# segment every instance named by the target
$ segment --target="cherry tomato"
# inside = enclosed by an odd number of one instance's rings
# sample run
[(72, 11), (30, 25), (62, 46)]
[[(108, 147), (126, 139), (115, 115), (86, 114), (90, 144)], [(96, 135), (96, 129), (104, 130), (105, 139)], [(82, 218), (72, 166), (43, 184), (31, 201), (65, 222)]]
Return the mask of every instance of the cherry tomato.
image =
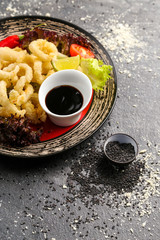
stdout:
[(71, 44), (70, 49), (70, 54), (71, 56), (75, 56), (80, 55), (80, 57), (87, 58), (94, 58), (94, 56), (93, 52), (88, 49), (77, 44)]

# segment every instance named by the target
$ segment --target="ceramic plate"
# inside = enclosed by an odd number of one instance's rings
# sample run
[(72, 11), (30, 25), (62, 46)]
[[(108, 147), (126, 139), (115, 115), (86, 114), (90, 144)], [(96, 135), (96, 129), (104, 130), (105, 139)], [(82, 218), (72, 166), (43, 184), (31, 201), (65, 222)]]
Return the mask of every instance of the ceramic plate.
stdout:
[[(103, 46), (90, 34), (81, 28), (75, 25), (65, 21), (57, 19), (47, 17), (35, 16), (26, 16), (20, 17), (7, 18), (0, 20), (0, 40), (1, 40), (10, 35), (16, 34), (21, 35), (25, 31), (34, 27), (42, 23), (46, 23), (45, 29), (56, 31), (58, 34), (71, 33), (75, 36), (81, 36), (86, 38), (91, 44), (91, 48), (95, 55), (97, 59), (102, 59), (105, 64), (109, 64), (113, 66), (113, 78), (107, 82), (104, 91), (94, 92), (93, 96), (92, 101), (89, 107), (83, 114), (80, 121), (75, 125), (67, 129), (59, 129), (57, 135), (51, 134), (42, 137), (42, 141), (40, 143), (31, 145), (27, 147), (20, 148), (16, 148), (0, 146), (0, 153), (4, 155), (19, 157), (42, 157), (61, 152), (71, 148), (80, 143), (89, 137), (106, 121), (110, 114), (114, 106), (115, 101), (116, 97), (117, 86), (117, 82), (115, 70), (113, 63), (109, 55)], [(54, 125), (53, 127), (54, 131), (52, 132), (56, 133), (57, 129)]]

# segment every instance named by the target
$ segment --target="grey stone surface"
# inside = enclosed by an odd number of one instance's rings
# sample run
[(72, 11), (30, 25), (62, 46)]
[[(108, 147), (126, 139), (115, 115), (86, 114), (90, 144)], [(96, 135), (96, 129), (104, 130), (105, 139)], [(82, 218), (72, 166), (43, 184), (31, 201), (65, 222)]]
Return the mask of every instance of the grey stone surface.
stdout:
[[(58, 0), (49, 1), (25, 0), (0, 0), (0, 19), (11, 16), (24, 15), (43, 15), (63, 19), (76, 24), (88, 31), (98, 39), (108, 51), (116, 67), (118, 80), (118, 96), (115, 107), (108, 121), (102, 126), (100, 130), (86, 141), (74, 148), (64, 153), (55, 156), (37, 160), (19, 159), (10, 159), (0, 156), (0, 240), (38, 240), (42, 239), (53, 240), (78, 240), (82, 239), (91, 240), (117, 239), (122, 240), (160, 240), (160, 189), (159, 185), (160, 179), (160, 112), (159, 108), (160, 96), (159, 92), (160, 64), (159, 37), (160, 4), (158, 0), (153, 1), (145, 0), (136, 1), (97, 0), (66, 1)], [(115, 169), (106, 163), (103, 154), (103, 145), (107, 136), (118, 132), (124, 132), (133, 136), (139, 144), (139, 154), (136, 161), (125, 169)]]

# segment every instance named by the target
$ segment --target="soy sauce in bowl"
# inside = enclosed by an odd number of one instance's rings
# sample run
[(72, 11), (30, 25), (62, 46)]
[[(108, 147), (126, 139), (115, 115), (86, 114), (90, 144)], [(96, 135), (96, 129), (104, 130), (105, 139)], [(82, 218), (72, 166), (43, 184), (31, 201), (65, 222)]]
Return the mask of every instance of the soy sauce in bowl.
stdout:
[(39, 101), (42, 108), (46, 113), (51, 121), (55, 124), (61, 127), (65, 127), (70, 126), (78, 122), (82, 115), (83, 110), (87, 107), (90, 102), (92, 98), (93, 93), (92, 84), (89, 78), (83, 73), (77, 70), (73, 69), (67, 69), (65, 70), (58, 71), (52, 74), (44, 80), (40, 87), (39, 91), (38, 96)]
[(72, 114), (76, 112), (82, 107), (83, 103), (83, 97), (80, 91), (74, 87), (67, 85), (61, 85), (50, 90), (46, 96), (46, 100), (45, 98), (47, 108), (53, 113), (55, 114), (62, 115), (67, 115)]

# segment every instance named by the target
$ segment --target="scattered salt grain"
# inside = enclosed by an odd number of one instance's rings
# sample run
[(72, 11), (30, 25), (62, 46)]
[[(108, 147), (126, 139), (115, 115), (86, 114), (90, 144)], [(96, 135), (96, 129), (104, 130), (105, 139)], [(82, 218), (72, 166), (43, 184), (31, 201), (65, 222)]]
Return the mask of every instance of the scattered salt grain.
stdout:
[(139, 154), (141, 154), (146, 153), (146, 151), (148, 150), (144, 149), (140, 151), (139, 150)]
[(146, 225), (146, 220), (142, 225), (143, 229)]
[(47, 13), (44, 15), (50, 17), (51, 16), (50, 13)]

